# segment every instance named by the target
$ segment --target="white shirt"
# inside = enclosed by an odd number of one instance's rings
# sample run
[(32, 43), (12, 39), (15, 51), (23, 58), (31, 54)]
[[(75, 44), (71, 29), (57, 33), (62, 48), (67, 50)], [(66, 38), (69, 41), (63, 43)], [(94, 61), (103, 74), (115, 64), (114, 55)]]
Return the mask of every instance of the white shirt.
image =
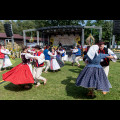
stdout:
[(8, 52), (10, 51), (6, 49), (6, 50), (1, 49), (1, 53), (9, 55), (10, 54), (12, 53)]
[(61, 53), (60, 54), (66, 53), (65, 52), (65, 50), (60, 51), (60, 50), (57, 51)]
[(21, 55), (25, 55), (26, 60), (27, 59), (34, 58), (36, 56), (34, 56), (29, 53), (21, 53)]
[(56, 59), (57, 52), (55, 50), (54, 56), (51, 52), (51, 58)]
[(48, 53), (48, 55), (52, 56), (52, 54), (49, 50)]
[[(110, 54), (115, 58), (111, 59), (114, 63), (115, 61), (116, 63), (117, 57), (113, 52), (113, 51), (108, 48), (108, 54)], [(113, 54), (115, 55), (112, 55)]]
[[(113, 51), (108, 48), (108, 54), (110, 54), (115, 58), (111, 59), (114, 63), (115, 62), (117, 61), (117, 57), (114, 53)], [(105, 61), (103, 60), (105, 59), (101, 59), (101, 62)]]
[(38, 58), (38, 64), (42, 64), (45, 60), (45, 56), (42, 52), (40, 56), (34, 56)]
[(78, 52), (78, 49), (71, 49), (72, 51), (72, 53), (74, 53)]

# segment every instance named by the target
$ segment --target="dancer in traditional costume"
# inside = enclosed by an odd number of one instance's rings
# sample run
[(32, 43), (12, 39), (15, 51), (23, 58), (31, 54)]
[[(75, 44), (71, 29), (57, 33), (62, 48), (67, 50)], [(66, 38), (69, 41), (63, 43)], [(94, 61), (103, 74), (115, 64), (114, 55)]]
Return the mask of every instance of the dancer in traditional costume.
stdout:
[(55, 51), (57, 52), (56, 59), (60, 67), (63, 67), (64, 65), (64, 61), (63, 63), (61, 54), (59, 50), (59, 48)]
[(94, 45), (92, 46), (91, 46), (86, 56), (86, 57), (88, 60), (88, 64), (86, 66), (80, 73), (76, 80), (76, 86), (81, 86), (85, 88), (89, 88), (90, 91), (89, 91), (88, 95), (90, 95), (94, 96), (93, 90), (95, 89), (96, 90), (100, 90), (104, 93), (102, 94), (107, 94), (105, 93), (109, 92), (109, 88), (111, 88), (111, 85), (101, 65), (100, 64), (101, 59), (106, 58), (106, 57), (110, 59), (111, 59), (114, 57), (108, 54), (98, 54), (99, 47), (98, 45)]
[(71, 49), (72, 53), (72, 66), (74, 66), (76, 57), (76, 54), (78, 51), (77, 47), (74, 47), (74, 49)]
[(83, 60), (85, 63), (86, 66), (88, 63), (87, 58), (84, 56), (86, 56), (88, 51), (90, 47), (91, 46), (87, 46), (86, 50), (82, 53), (84, 54)]
[(59, 54), (60, 52), (62, 62), (64, 63), (64, 59), (66, 51), (61, 47), (58, 49)]
[(4, 81), (9, 81), (16, 85), (18, 85), (25, 84), (24, 88), (30, 88), (30, 84), (34, 84), (34, 80), (32, 74), (32, 67), (30, 63), (30, 58), (36, 59), (35, 56), (31, 55), (32, 54), (27, 53), (27, 47), (26, 47), (24, 48), (23, 49), (23, 53), (21, 53), (22, 63), (21, 63), (15, 67), (13, 68), (9, 71), (3, 74), (2, 77)]
[(6, 55), (10, 53), (7, 51), (6, 52), (3, 45), (0, 45), (0, 72), (2, 72), (1, 69), (3, 68), (4, 64), (5, 60), (4, 62), (5, 58), (5, 54)]
[(53, 47), (52, 50), (52, 54), (50, 64), (50, 69), (54, 71), (57, 70), (61, 69), (60, 68), (60, 66), (57, 61), (56, 58), (57, 53)]
[[(5, 71), (7, 67), (9, 67), (12, 66), (12, 64), (8, 55), (11, 55), (10, 51), (9, 50), (5, 49), (5, 51), (7, 52), (7, 54), (5, 54), (5, 57), (3, 62), (3, 68), (5, 68)], [(7, 54), (9, 54), (7, 55)]]
[(45, 66), (44, 67), (45, 71), (43, 72), (48, 73), (48, 69), (50, 68), (50, 58), (51, 60), (50, 56), (53, 54), (49, 51), (49, 46), (46, 46), (46, 47), (43, 53), (44, 53), (45, 57)]
[(41, 79), (44, 83), (44, 86), (46, 84), (47, 80), (47, 79), (41, 76), (42, 72), (44, 68), (45, 57), (43, 53), (39, 51), (41, 50), (39, 49), (41, 49), (39, 45), (38, 45), (34, 47), (36, 48), (35, 49), (36, 53), (35, 51), (34, 56), (35, 56), (38, 58), (32, 62), (34, 62), (33, 74), (33, 78), (34, 78), (37, 85), (34, 87), (37, 87), (41, 85), (40, 82)]
[(79, 45), (78, 44), (77, 49), (78, 49), (76, 53), (75, 63), (76, 62), (78, 66), (79, 67), (80, 67), (80, 63), (79, 62), (81, 58), (81, 50)]
[[(98, 46), (99, 44), (99, 52), (97, 53), (101, 54), (99, 53), (106, 54), (114, 54), (114, 58), (110, 60), (113, 60), (111, 61), (116, 62), (117, 58), (117, 57), (113, 52), (113, 51), (108, 48), (105, 48), (104, 44), (106, 43), (102, 41), (99, 41)], [(102, 59), (100, 63), (103, 68), (105, 72), (107, 77), (108, 77), (109, 69), (110, 59), (109, 58), (106, 58)]]

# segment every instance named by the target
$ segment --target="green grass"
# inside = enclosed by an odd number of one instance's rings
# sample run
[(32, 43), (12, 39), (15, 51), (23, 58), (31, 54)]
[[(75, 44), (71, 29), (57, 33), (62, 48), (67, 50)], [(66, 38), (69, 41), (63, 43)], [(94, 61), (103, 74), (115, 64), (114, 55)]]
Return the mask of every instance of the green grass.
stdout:
[[(80, 72), (84, 67), (84, 63), (83, 62), (79, 62), (81, 63), (81, 67), (79, 68), (76, 66), (71, 66), (71, 62), (67, 62), (65, 66), (59, 71), (54, 73), (55, 72), (49, 72), (48, 74), (42, 73), (42, 76), (48, 79), (46, 86), (45, 87), (42, 83), (40, 87), (36, 88), (34, 86), (30, 89), (29, 90), (25, 90), (9, 82), (5, 82), (1, 84), (0, 85), (0, 100), (120, 100), (120, 77), (120, 61), (118, 61), (115, 63), (111, 62), (110, 65), (109, 80), (112, 86), (109, 93), (105, 95), (104, 95), (99, 91), (95, 91), (96, 97), (94, 98), (88, 98), (86, 95), (88, 91), (87, 89), (80, 87), (76, 87), (75, 84), (76, 79)], [(12, 67), (13, 67), (20, 63), (22, 61), (19, 59), (15, 59), (15, 61), (16, 61)], [(5, 70), (4, 72), (0, 73), (0, 82), (2, 79), (2, 74), (6, 72)]]

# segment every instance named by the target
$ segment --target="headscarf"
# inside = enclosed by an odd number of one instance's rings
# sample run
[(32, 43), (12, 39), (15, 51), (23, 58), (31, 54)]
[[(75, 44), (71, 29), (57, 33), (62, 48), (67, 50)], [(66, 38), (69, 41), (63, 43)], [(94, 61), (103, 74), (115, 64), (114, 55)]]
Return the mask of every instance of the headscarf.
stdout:
[(98, 55), (99, 46), (97, 45), (92, 45), (89, 49), (87, 53), (88, 56), (91, 60), (96, 56), (94, 55)]

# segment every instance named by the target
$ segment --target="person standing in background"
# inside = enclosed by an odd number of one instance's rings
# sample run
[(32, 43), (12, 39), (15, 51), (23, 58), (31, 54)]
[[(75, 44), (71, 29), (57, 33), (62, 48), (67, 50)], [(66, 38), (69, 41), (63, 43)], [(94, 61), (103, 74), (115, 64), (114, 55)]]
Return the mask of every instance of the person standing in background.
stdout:
[(59, 47), (62, 47), (62, 44), (59, 40)]

